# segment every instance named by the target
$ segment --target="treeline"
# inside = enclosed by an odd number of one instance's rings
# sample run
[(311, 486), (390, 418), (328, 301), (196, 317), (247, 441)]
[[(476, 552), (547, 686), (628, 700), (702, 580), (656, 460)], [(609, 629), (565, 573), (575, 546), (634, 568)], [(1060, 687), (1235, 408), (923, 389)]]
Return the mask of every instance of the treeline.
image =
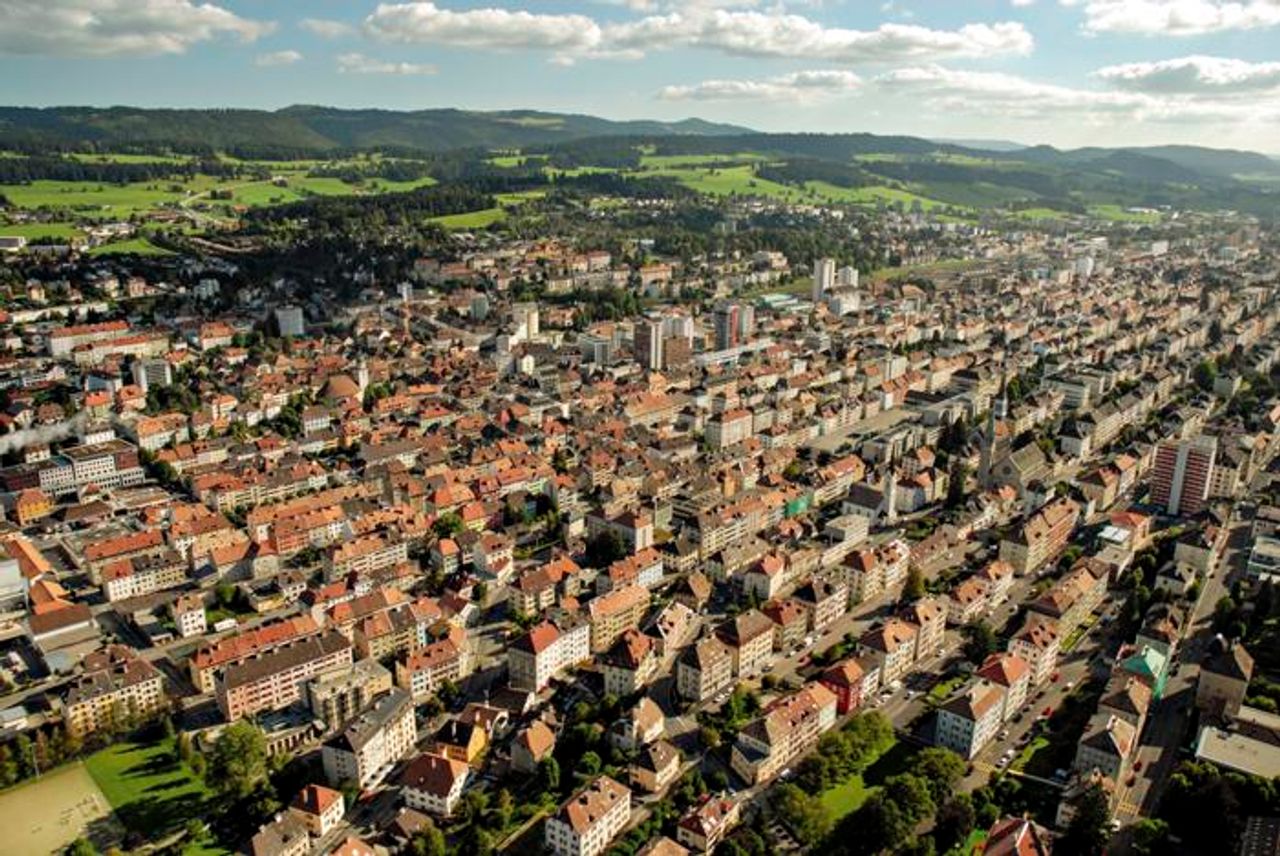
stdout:
[(240, 176), (252, 171), (246, 170), (243, 166), (214, 159), (204, 159), (175, 162), (158, 161), (150, 162), (109, 162), (86, 161), (68, 157), (36, 156), (0, 158), (0, 184), (24, 184), (39, 180), (49, 180), (75, 182), (79, 181), (118, 184), (171, 180), (177, 181), (190, 179), (199, 174), (221, 177)]
[(786, 162), (761, 163), (756, 170), (756, 174), (761, 178), (789, 185), (802, 185), (809, 181), (822, 181), (839, 187), (852, 188), (864, 186), (873, 183), (873, 179), (863, 170), (847, 164), (811, 159), (797, 158)]
[(515, 185), (506, 190), (500, 182), (491, 187), (478, 183), (452, 183), (420, 188), (412, 191), (371, 196), (318, 196), (285, 205), (252, 209), (244, 219), (249, 230), (302, 219), (307, 220), (312, 230), (336, 232), (357, 231), (369, 226), (396, 226), (420, 224), (427, 218), (468, 212), (493, 207), (496, 203), (494, 193), (522, 189)]

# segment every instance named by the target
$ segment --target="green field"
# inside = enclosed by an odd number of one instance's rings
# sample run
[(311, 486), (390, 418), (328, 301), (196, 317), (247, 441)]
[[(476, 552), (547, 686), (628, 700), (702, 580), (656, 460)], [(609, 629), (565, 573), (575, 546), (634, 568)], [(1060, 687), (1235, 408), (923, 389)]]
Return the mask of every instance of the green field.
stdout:
[(866, 205), (889, 205), (900, 204), (908, 210), (918, 201), (925, 211), (936, 208), (949, 207), (947, 203), (905, 190), (881, 185), (875, 185), (852, 188), (846, 188), (820, 181), (808, 181), (805, 187), (832, 201)]
[(641, 169), (661, 169), (704, 166), (709, 164), (728, 163), (749, 164), (767, 159), (762, 155), (744, 152), (732, 154), (674, 155), (660, 155), (646, 154), (641, 156), (640, 163)]
[(857, 810), (871, 794), (874, 790), (867, 787), (861, 776), (856, 775), (843, 783), (823, 792), (820, 797), (820, 801), (833, 818), (841, 818)]
[(431, 218), (427, 221), (436, 224), (450, 230), (465, 230), (485, 228), (506, 218), (506, 211), (499, 207), (495, 207), (459, 214), (447, 215)]
[(49, 223), (28, 223), (0, 225), (0, 235), (25, 237), (29, 239), (43, 237), (51, 237), (68, 238), (81, 235), (80, 231), (73, 223), (59, 222), (51, 222)]
[[(210, 812), (210, 792), (177, 757), (173, 741), (165, 739), (152, 743), (120, 743), (94, 754), (86, 760), (85, 766), (125, 828), (152, 839), (182, 829), (192, 818), (203, 819)], [(208, 842), (188, 846), (188, 854), (227, 854), (231, 853)]]
[(880, 754), (861, 775), (856, 775), (820, 794), (820, 800), (835, 821), (856, 810), (877, 790), (887, 778), (905, 770), (916, 750), (906, 744), (895, 741)]
[[(165, 203), (174, 203), (186, 197), (188, 188), (202, 183), (145, 182), (119, 185), (90, 182), (48, 181), (42, 180), (20, 185), (0, 185), (0, 192), (17, 208), (65, 208), (115, 217), (126, 217), (131, 214), (151, 210)], [(201, 190), (212, 184), (210, 180), (205, 182)]]
[(131, 254), (156, 256), (173, 255), (171, 251), (153, 244), (145, 238), (134, 238), (127, 240), (101, 245), (88, 251), (88, 255), (95, 256)]
[(63, 767), (0, 794), (0, 828), (8, 829), (11, 845), (2, 849), (7, 853), (42, 854), (62, 853), (65, 847), (81, 836), (90, 837), (103, 847), (120, 837), (120, 829), (112, 822), (109, 802), (83, 764), (75, 763)]
[(671, 177), (695, 191), (714, 196), (755, 196), (794, 201), (802, 201), (804, 194), (798, 189), (757, 177), (749, 165), (707, 169), (674, 167), (650, 169), (634, 175)]
[(1021, 209), (1010, 212), (1011, 216), (1019, 219), (1032, 220), (1048, 220), (1069, 218), (1076, 215), (1045, 207), (1033, 207), (1029, 208)]
[(1088, 206), (1088, 213), (1094, 217), (1119, 222), (1125, 222), (1143, 224), (1154, 224), (1161, 222), (1161, 216), (1158, 212), (1150, 211), (1132, 211), (1122, 206), (1114, 204), (1099, 204)]

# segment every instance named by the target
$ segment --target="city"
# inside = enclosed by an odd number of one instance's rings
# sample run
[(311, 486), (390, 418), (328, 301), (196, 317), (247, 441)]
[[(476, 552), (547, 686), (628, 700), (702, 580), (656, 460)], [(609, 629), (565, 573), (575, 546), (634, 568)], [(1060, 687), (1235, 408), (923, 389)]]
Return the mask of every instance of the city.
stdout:
[[(1280, 158), (1196, 144), (1065, 148), (856, 132), (754, 131), (737, 121), (611, 119), (540, 111), (75, 108), (0, 107), (0, 822), (10, 829), (6, 853), (328, 856), (796, 854), (1280, 854)], [(663, 20), (701, 29), (670, 44), (737, 54), (717, 27), (817, 21), (739, 4), (626, 4), (627, 24), (579, 15), (402, 3), (362, 11), (362, 24), (306, 18), (295, 25), (315, 37), (552, 52), (557, 70), (651, 49), (642, 34)], [(220, 34), (277, 39), (252, 11), (172, 1), (172, 15), (208, 14), (171, 55)], [(337, 75), (431, 76), (425, 65), (342, 53)], [(134, 27), (128, 51), (173, 22), (131, 18), (108, 2), (98, 54), (116, 56), (111, 26)], [(0, 27), (2, 60), (27, 69), (14, 33), (35, 40), (43, 11)], [(1104, 3), (1063, 4), (1093, 39), (1110, 31)], [(1219, 30), (1280, 26), (1272, 5), (1258, 2), (1249, 19), (1223, 18)], [(667, 87), (660, 101), (701, 100), (734, 80)], [(502, 40), (566, 21), (573, 33), (541, 45)], [(817, 83), (791, 75), (755, 82), (769, 99)], [(254, 60), (263, 71), (303, 62), (277, 50)], [(852, 36), (828, 26), (815, 49)]]

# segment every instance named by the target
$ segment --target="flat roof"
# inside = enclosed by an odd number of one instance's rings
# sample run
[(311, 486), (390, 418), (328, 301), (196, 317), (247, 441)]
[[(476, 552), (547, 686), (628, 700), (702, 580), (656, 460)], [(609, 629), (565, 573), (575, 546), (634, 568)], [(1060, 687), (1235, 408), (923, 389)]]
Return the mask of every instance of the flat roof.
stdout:
[(1260, 776), (1270, 779), (1280, 775), (1280, 746), (1206, 725), (1201, 730), (1197, 741), (1196, 752), (1197, 759), (1207, 760), (1220, 766), (1243, 773)]

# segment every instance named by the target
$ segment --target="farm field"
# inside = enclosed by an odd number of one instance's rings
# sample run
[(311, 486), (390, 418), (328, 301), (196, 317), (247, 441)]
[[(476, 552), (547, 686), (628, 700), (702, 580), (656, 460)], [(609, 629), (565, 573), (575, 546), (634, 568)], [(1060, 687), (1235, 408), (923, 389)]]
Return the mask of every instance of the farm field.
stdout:
[(429, 218), (429, 221), (449, 230), (463, 230), (484, 228), (505, 219), (506, 211), (499, 207), (494, 207), (475, 211)]
[(83, 763), (75, 763), (63, 767), (0, 794), (0, 828), (6, 829), (11, 841), (22, 841), (21, 852), (27, 854), (60, 854), (67, 845), (83, 835), (103, 844), (119, 837), (119, 827), (112, 821), (110, 804)]
[(126, 240), (100, 245), (88, 251), (88, 256), (99, 256), (125, 254), (152, 255), (158, 256), (163, 255), (172, 255), (171, 251), (153, 244), (145, 238), (134, 238)]
[(61, 222), (50, 222), (48, 223), (14, 223), (0, 225), (0, 235), (33, 238), (48, 237), (69, 238), (81, 234), (80, 229), (71, 223)]
[(1160, 222), (1161, 216), (1158, 212), (1150, 211), (1134, 211), (1122, 206), (1114, 204), (1099, 204), (1089, 206), (1088, 211), (1091, 216), (1118, 222), (1125, 222), (1143, 224), (1152, 224)]

